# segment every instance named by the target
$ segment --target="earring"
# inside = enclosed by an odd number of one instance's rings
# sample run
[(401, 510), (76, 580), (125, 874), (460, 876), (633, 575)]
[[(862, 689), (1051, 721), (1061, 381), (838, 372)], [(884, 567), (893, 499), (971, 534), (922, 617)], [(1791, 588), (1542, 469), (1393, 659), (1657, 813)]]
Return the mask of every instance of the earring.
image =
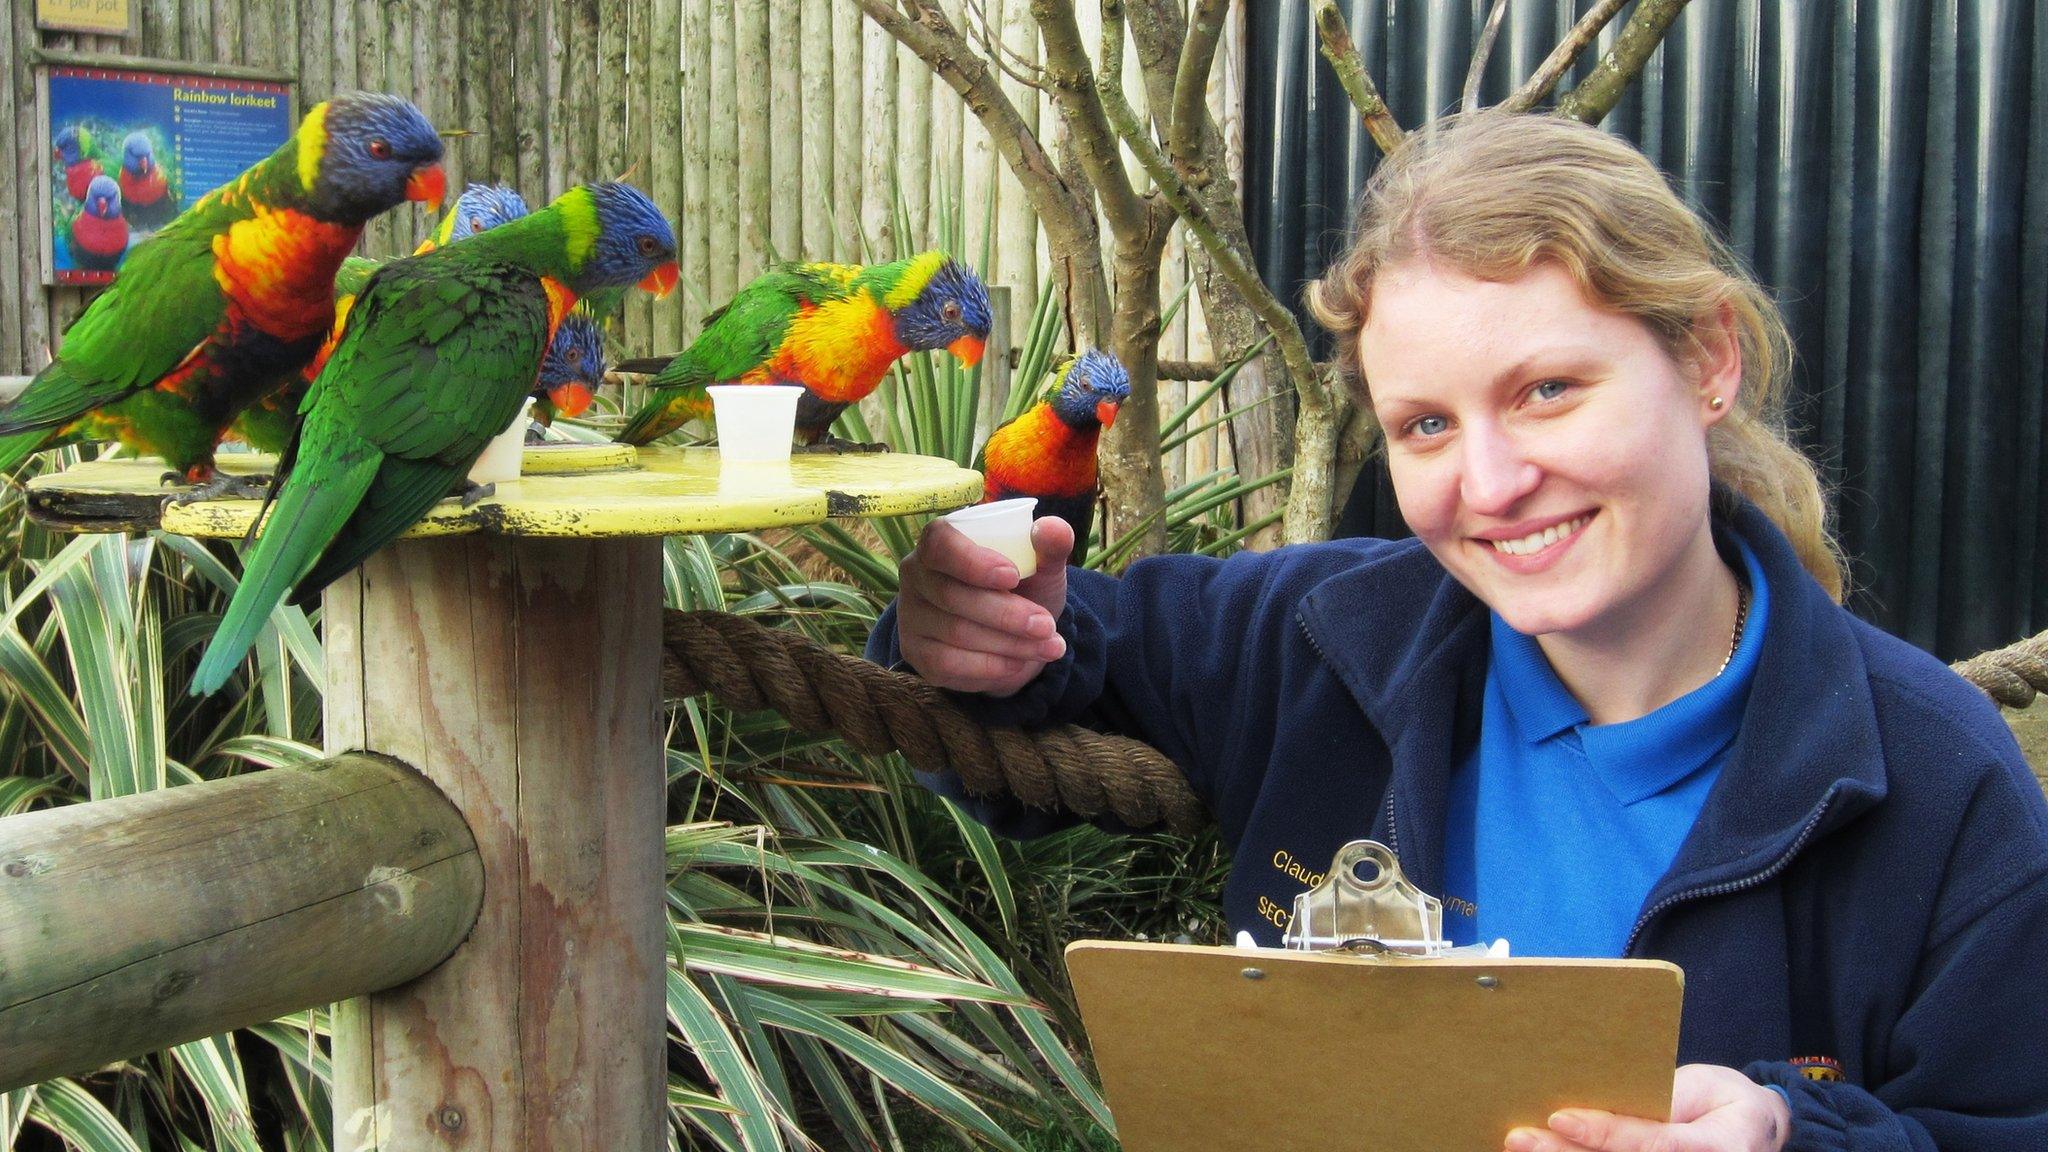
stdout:
[(1709, 401), (1709, 407), (1714, 410), (1718, 411), (1724, 408), (1726, 404), (1725, 399), (1719, 395), (1712, 397)]

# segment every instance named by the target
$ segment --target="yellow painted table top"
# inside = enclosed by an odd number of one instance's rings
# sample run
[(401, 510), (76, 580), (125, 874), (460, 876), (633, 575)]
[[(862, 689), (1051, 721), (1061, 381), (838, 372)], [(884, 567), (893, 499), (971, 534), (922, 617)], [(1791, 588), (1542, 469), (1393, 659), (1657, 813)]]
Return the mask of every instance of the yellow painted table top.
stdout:
[[(466, 509), (453, 499), (441, 502), (407, 536), (439, 536), (474, 532), (558, 538), (633, 537), (740, 531), (808, 524), (839, 516), (880, 516), (946, 510), (974, 503), (982, 494), (982, 477), (945, 459), (897, 453), (797, 454), (786, 465), (746, 465), (722, 468), (716, 448), (640, 447), (606, 444), (529, 446), (519, 480), (498, 483), (495, 494)], [(169, 490), (161, 486), (162, 462), (147, 458), (84, 462), (61, 474), (39, 477), (27, 485), (31, 511), (40, 522), (71, 531), (107, 531), (151, 526), (149, 513), (158, 512), (161, 529), (184, 536), (240, 538), (247, 533), (261, 503), (253, 499), (228, 499), (155, 507)], [(218, 465), (231, 474), (261, 474), (273, 467), (270, 456), (223, 453)]]

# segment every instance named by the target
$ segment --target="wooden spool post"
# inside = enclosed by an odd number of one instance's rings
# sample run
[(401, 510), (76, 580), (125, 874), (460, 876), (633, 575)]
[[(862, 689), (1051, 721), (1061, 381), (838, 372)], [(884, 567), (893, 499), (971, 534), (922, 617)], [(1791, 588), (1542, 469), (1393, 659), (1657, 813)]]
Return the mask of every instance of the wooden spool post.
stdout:
[[(482, 908), (466, 941), (439, 967), (407, 985), (355, 984), (335, 994), (386, 988), (337, 1007), (334, 1022), (336, 1152), (662, 1152), (666, 1148), (665, 765), (660, 718), (662, 536), (816, 524), (829, 517), (898, 515), (951, 509), (979, 498), (982, 477), (943, 459), (901, 454), (799, 455), (780, 468), (725, 469), (716, 450), (612, 445), (529, 447), (521, 476), (471, 508), (444, 501), (413, 531), (328, 590), (324, 602), (327, 747), (382, 752), (413, 764), (462, 814), (482, 865)], [(27, 511), (39, 523), (70, 532), (145, 527), (201, 538), (242, 539), (260, 508), (251, 499), (165, 504), (158, 460), (93, 460), (27, 484)], [(272, 462), (246, 454), (222, 457), (225, 470), (264, 470)]]
[(485, 904), (468, 942), (442, 967), (410, 985), (340, 1005), (335, 1013), (336, 1152), (541, 1152), (660, 1152), (665, 1146), (664, 765), (659, 725), (660, 539), (562, 540), (473, 535), (399, 542), (328, 591), (325, 600), (327, 746), (373, 748), (412, 762), (454, 802), (471, 828), (485, 867)]

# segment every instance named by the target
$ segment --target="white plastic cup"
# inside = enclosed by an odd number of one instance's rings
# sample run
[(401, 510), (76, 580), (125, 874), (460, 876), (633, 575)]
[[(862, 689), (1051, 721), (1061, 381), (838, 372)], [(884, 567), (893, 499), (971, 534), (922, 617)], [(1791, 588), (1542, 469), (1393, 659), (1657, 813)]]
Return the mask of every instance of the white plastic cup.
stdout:
[(1037, 570), (1036, 552), (1031, 539), (1031, 528), (1037, 498), (1021, 497), (967, 507), (945, 515), (943, 519), (977, 545), (997, 551), (1015, 564), (1021, 578), (1030, 578)]
[(515, 480), (520, 477), (527, 429), (534, 400), (530, 395), (522, 405), (518, 414), (507, 428), (493, 438), (471, 468), (467, 478), (473, 483), (479, 485)]
[(712, 401), (721, 463), (767, 463), (786, 462), (790, 455), (797, 401), (805, 389), (794, 385), (716, 385), (706, 388)]

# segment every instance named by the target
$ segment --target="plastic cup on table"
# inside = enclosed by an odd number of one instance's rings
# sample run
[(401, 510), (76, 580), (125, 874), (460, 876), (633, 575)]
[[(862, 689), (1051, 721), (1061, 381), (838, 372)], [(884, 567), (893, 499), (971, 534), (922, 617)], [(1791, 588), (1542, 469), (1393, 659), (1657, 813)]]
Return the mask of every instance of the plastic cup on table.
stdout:
[(944, 515), (943, 519), (977, 545), (996, 551), (1012, 561), (1022, 578), (1030, 578), (1037, 570), (1036, 552), (1031, 539), (1031, 528), (1037, 498), (1021, 497), (972, 506)]
[(706, 389), (712, 401), (721, 464), (771, 464), (789, 461), (797, 402), (804, 390), (796, 385), (730, 385), (713, 385)]
[(506, 429), (493, 437), (467, 474), (470, 482), (480, 485), (515, 480), (521, 476), (525, 437), (534, 400), (530, 395), (522, 405), (518, 414)]

